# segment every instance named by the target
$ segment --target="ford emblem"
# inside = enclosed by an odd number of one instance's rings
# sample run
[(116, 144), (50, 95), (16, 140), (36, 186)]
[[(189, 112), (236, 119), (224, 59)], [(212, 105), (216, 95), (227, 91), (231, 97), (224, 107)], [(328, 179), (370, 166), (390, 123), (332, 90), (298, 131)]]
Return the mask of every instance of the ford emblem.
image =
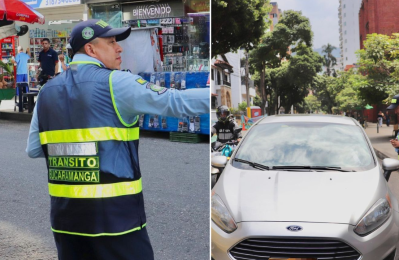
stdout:
[(292, 226), (288, 226), (287, 229), (288, 230), (293, 232), (297, 232), (302, 230), (303, 228), (299, 226), (293, 225)]

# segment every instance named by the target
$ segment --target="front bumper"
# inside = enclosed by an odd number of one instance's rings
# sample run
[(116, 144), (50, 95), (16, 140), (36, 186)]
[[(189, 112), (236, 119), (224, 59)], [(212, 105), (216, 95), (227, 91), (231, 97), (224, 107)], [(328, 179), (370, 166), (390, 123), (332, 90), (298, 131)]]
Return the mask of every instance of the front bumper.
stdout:
[[(393, 221), (399, 216), (395, 212), (381, 227), (372, 233), (364, 237), (360, 237), (353, 232), (354, 226), (346, 224), (314, 223), (296, 222), (239, 222), (237, 230), (230, 234), (225, 233), (215, 224), (211, 222), (211, 256), (216, 260), (235, 260), (229, 253), (230, 249), (243, 240), (250, 237), (277, 237), (281, 238), (288, 237), (293, 238), (297, 237), (310, 238), (327, 238), (339, 240), (347, 244), (352, 247), (360, 253), (360, 260), (381, 260), (388, 256), (398, 245), (399, 227), (395, 224), (399, 221)], [(291, 225), (301, 226), (303, 230), (296, 232), (288, 231), (286, 228)], [(398, 252), (394, 259), (399, 260)]]

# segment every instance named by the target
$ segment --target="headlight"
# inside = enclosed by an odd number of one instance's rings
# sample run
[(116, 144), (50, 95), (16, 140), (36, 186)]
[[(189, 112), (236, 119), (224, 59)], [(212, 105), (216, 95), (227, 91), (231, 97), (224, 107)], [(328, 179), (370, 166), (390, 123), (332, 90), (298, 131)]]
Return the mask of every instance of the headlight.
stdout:
[(387, 194), (387, 199), (379, 199), (373, 206), (365, 215), (359, 222), (355, 227), (354, 232), (360, 236), (365, 236), (376, 230), (378, 228), (385, 223), (386, 219), (387, 221), (391, 215), (391, 211), (392, 211), (389, 197)]
[(217, 194), (213, 193), (212, 195), (211, 202), (211, 217), (213, 222), (220, 228), (227, 233), (231, 233), (237, 229), (237, 226), (234, 220), (230, 214), (228, 210), (221, 199)]

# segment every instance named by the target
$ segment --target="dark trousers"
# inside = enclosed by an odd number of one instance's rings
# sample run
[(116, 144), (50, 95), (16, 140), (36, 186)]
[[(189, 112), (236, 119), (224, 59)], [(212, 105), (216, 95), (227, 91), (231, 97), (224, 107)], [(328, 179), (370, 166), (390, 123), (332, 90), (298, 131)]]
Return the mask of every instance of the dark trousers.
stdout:
[(386, 124), (389, 128), (390, 123), (390, 119), (387, 118), (386, 120)]
[(123, 235), (115, 236), (110, 236), (90, 237), (57, 233), (53, 232), (58, 252), (58, 258), (61, 260), (154, 260), (153, 250), (145, 227), (143, 229)]

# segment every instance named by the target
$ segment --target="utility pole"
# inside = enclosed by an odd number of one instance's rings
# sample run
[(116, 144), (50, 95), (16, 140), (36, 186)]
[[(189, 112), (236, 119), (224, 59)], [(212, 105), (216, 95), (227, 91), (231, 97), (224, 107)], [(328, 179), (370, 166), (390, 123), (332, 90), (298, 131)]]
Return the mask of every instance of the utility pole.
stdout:
[(247, 108), (247, 115), (250, 119), (251, 117), (250, 104), (249, 87), (249, 71), (248, 73), (249, 68), (248, 61), (248, 57), (249, 55), (247, 50), (245, 51), (246, 59), (245, 71), (246, 85), (246, 90)]

